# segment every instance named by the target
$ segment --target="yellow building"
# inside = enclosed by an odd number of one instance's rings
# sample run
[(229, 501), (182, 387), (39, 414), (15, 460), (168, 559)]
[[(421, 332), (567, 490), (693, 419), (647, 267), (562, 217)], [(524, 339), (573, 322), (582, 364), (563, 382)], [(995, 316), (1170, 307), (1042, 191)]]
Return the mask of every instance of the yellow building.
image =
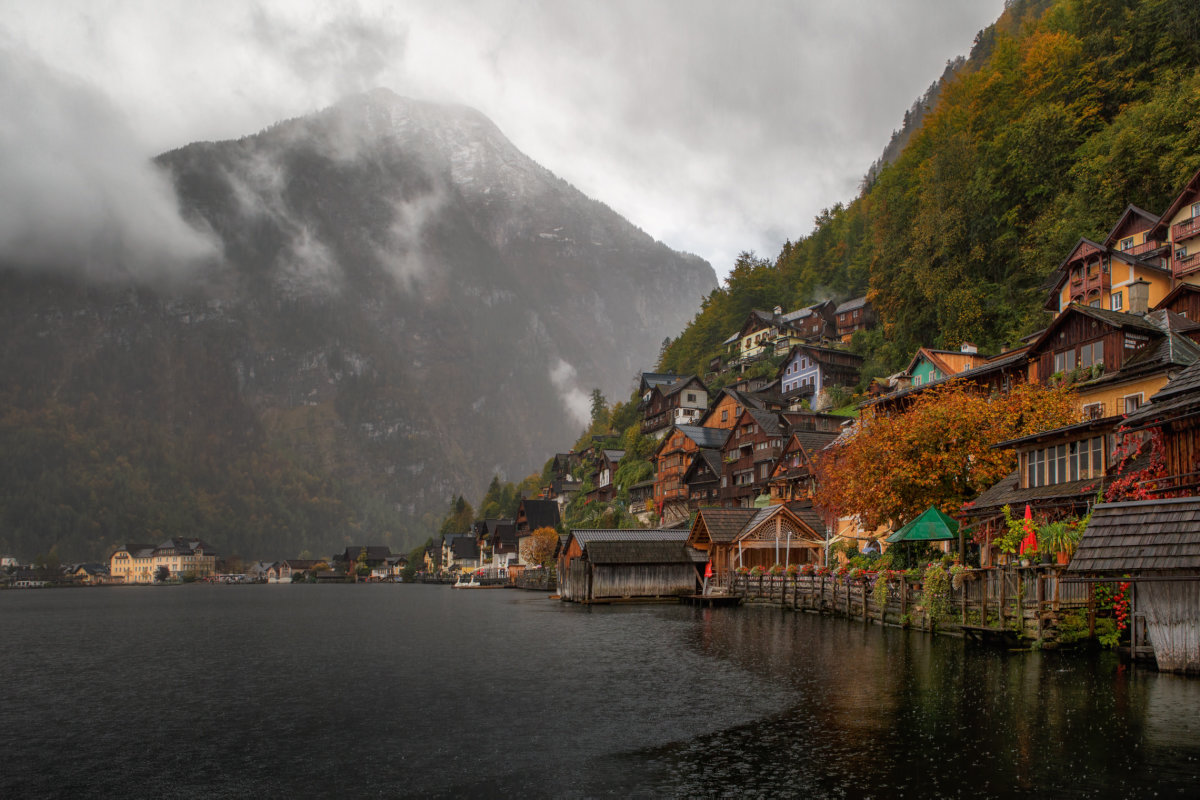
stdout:
[(178, 538), (169, 539), (158, 545), (128, 543), (117, 549), (110, 557), (110, 574), (113, 582), (132, 584), (152, 583), (159, 567), (166, 567), (173, 579), (188, 574), (203, 578), (216, 572), (216, 550), (200, 539)]

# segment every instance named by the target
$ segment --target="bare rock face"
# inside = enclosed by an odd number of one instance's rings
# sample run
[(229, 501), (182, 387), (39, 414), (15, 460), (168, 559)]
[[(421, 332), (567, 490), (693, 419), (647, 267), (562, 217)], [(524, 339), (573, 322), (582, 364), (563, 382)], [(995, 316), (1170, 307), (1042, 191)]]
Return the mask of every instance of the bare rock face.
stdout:
[[(367, 538), (401, 547), (421, 536), (454, 492), (478, 497), (495, 471), (518, 480), (579, 432), (591, 387), (622, 398), (636, 372), (652, 364), (663, 337), (679, 333), (717, 281), (710, 265), (655, 241), (602, 204), (589, 199), (518, 151), (487, 118), (470, 108), (415, 102), (381, 89), (237, 141), (192, 144), (157, 158), (172, 177), (185, 217), (218, 239), (224, 258), (186, 279), (150, 286), (7, 272), (0, 294), (5, 369), (19, 389), (4, 400), (36, 412), (52, 401), (76, 413), (87, 403), (103, 411), (101, 426), (125, 418), (185, 440), (209, 471), (219, 472), (221, 459), (264, 459), (294, 466), (324, 492), (319, 514), (292, 510), (286, 521), (245, 521), (237, 531), (220, 531), (240, 520), (233, 495), (260, 491), (245, 484), (217, 489), (228, 504), (207, 519), (201, 502), (185, 521), (144, 520), (165, 536), (205, 533), (218, 547), (256, 557), (292, 556), (305, 547), (320, 553)], [(33, 535), (30, 521), (0, 504), (0, 547)], [(134, 535), (114, 522), (88, 528), (88, 553)], [(216, 478), (176, 475), (175, 489), (187, 497)], [(260, 476), (261, 490), (292, 496), (269, 481), (282, 476)], [(76, 539), (59, 531), (60, 551)], [(136, 524), (134, 510), (120, 524)], [(139, 424), (120, 428), (133, 437)]]

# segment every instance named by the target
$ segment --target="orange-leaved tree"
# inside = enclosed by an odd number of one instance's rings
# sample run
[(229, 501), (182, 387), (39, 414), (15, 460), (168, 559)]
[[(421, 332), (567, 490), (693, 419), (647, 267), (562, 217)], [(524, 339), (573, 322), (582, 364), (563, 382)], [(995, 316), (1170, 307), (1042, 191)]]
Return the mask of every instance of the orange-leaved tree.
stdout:
[(918, 393), (907, 410), (864, 416), (846, 440), (822, 452), (815, 463), (818, 481), (815, 504), (840, 516), (856, 516), (869, 529), (885, 523), (903, 524), (934, 505), (951, 514), (1014, 470), (1017, 462), (1015, 451), (993, 449), (996, 443), (1068, 425), (1079, 419), (1071, 392), (1065, 388), (1045, 388), (1035, 383), (1020, 383), (1006, 394), (985, 395), (972, 386), (953, 381)]
[(553, 561), (556, 554), (559, 538), (557, 531), (550, 527), (541, 527), (534, 530), (526, 540), (524, 558), (529, 562), (548, 567)]

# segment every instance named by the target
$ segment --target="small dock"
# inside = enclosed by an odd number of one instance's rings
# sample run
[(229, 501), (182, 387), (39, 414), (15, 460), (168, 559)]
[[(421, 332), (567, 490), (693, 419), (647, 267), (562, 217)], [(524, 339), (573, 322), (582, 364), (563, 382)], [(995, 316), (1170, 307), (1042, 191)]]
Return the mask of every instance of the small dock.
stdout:
[(728, 607), (741, 605), (742, 599), (742, 595), (738, 594), (723, 594), (719, 595), (694, 595), (682, 596), (680, 599), (683, 603), (694, 606), (705, 607)]

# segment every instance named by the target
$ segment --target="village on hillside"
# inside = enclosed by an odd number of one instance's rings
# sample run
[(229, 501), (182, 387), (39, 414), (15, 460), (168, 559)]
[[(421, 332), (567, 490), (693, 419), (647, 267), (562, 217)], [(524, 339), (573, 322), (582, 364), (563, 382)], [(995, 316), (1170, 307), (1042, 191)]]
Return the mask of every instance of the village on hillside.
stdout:
[[(564, 600), (587, 603), (689, 597), (703, 602), (761, 600), (934, 629), (952, 624), (965, 635), (1035, 636), (1038, 643), (1096, 636), (1169, 669), (1200, 670), (1197, 637), (1173, 639), (1175, 612), (1194, 630), (1200, 578), (1200, 532), (1194, 529), (1200, 469), (1200, 181), (1198, 172), (1160, 215), (1129, 205), (1100, 242), (1080, 237), (1045, 284), (1048, 324), (1013, 349), (985, 355), (969, 341), (952, 350), (919, 347), (904, 370), (861, 387), (862, 358), (848, 347), (855, 333), (880, 325), (868, 294), (845, 302), (751, 311), (704, 375), (641, 373), (631, 434), (595, 433), (587, 446), (552, 456), (543, 473), (540, 490), (520, 498), (515, 518), (482, 518), (406, 556), (376, 545), (354, 545), (326, 559), (310, 557), (243, 565), (232, 575), (212, 546), (197, 539), (125, 544), (104, 564), (56, 565), (57, 576), (6, 557), (4, 580), (10, 586), (221, 580), (226, 582), (425, 581), (514, 585), (552, 591)], [(965, 457), (955, 476), (936, 458), (916, 464), (887, 461), (895, 454), (870, 451), (878, 431), (961, 398), (1000, 409), (1001, 399), (1036, 390), (1017, 427)], [(879, 483), (841, 486), (884, 464), (922, 488), (904, 502), (875, 493)], [(954, 450), (950, 423), (924, 436), (929, 453)], [(985, 486), (970, 482), (997, 464), (1007, 465)], [(837, 470), (852, 452), (858, 460), (851, 472)]]

